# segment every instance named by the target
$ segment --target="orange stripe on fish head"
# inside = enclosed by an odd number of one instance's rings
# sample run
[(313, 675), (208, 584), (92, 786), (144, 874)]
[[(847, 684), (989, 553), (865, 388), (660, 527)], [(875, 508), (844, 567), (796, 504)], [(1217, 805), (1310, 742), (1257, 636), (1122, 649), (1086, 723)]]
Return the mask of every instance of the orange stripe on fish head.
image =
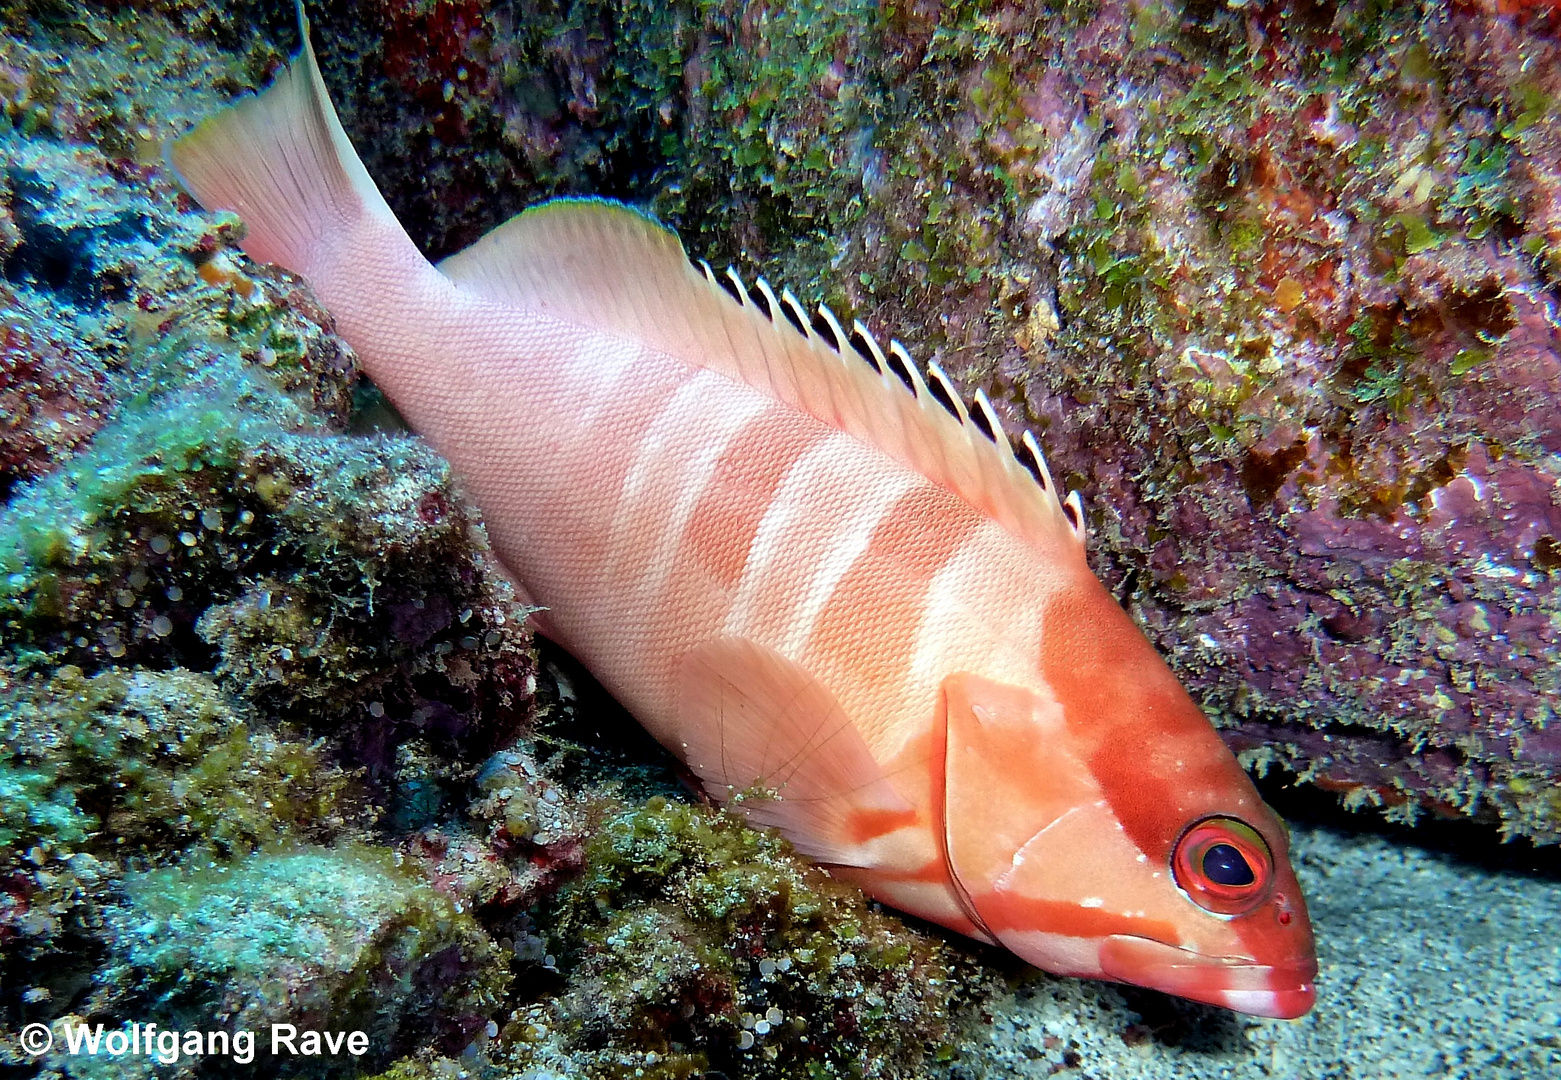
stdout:
[[(1281, 822), (1266, 805), (1205, 716), (1124, 611), (1093, 576), (1082, 575), (1079, 587), (1056, 598), (1047, 608), (1043, 670), (1125, 836), (1174, 884), (1183, 904), (1182, 941), (1160, 944), (1181, 947), (1182, 955), (1162, 953), (1135, 942), (1117, 942), (1102, 951), (1107, 974), (1209, 1002), (1269, 1015), (1296, 1016), (1311, 1008), (1316, 964), (1310, 921), (1288, 855), (1288, 839)], [(1241, 884), (1222, 886), (1216, 877)]]
[(948, 734), (944, 828), (951, 873), (979, 922), (1008, 948), (1046, 970), (1117, 979), (1263, 1015), (1297, 1017), (1311, 1006), (1316, 968), (1309, 921), (1287, 854), (1285, 833), (1210, 724), (1126, 614), (1086, 570), (1074, 585), (1045, 606), (1040, 691), (960, 673), (945, 680), (943, 698)]

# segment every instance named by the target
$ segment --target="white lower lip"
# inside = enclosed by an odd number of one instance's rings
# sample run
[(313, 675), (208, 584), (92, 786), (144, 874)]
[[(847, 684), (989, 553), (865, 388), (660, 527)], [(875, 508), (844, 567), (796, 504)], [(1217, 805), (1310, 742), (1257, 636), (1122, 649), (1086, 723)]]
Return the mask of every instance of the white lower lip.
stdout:
[(1316, 970), (1306, 972), (1305, 965), (1274, 967), (1257, 964), (1249, 958), (1200, 955), (1148, 939), (1114, 935), (1102, 940), (1100, 960), (1107, 977), (1218, 1005), (1251, 1015), (1292, 1018), (1305, 1012), (1315, 998), (1310, 979)]
[(1224, 1006), (1236, 1011), (1261, 1016), (1272, 1016), (1280, 1009), (1277, 995), (1268, 990), (1226, 990), (1218, 992)]

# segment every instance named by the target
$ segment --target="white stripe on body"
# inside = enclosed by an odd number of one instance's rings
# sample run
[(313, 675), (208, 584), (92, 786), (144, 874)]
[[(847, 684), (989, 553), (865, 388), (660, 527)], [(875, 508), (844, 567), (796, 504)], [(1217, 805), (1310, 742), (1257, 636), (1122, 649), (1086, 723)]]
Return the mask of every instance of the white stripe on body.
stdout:
[[(927, 601), (911, 655), (903, 691), (906, 706), (935, 702), (942, 678), (959, 670), (1018, 685), (1036, 684), (1045, 594), (1025, 593), (1011, 587), (1013, 582), (1038, 580), (1035, 554), (994, 523), (988, 523), (971, 535), (937, 573), (927, 588)], [(886, 754), (898, 747), (884, 746)]]
[(714, 475), (722, 454), (748, 423), (771, 405), (767, 398), (744, 387), (742, 392), (727, 378), (710, 370), (692, 369), (692, 374), (667, 401), (640, 440), (637, 453), (622, 486), (612, 520), (608, 558), (602, 569), (602, 585), (616, 594), (627, 611), (641, 615), (640, 633), (658, 638), (669, 634), (680, 637), (676, 623), (691, 621), (679, 602), (687, 566), (678, 559), (695, 508)]
[(801, 658), (822, 611), (842, 578), (867, 550), (874, 531), (899, 498), (921, 479), (843, 433), (835, 433), (816, 445), (793, 466), (779, 487), (755, 537), (724, 631), (765, 643), (791, 659)]

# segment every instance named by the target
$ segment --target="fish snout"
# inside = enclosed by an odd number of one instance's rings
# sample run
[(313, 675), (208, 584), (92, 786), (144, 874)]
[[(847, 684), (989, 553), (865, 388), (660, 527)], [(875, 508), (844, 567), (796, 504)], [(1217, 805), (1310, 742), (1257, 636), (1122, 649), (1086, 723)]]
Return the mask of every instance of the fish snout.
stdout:
[(1310, 1010), (1315, 1000), (1316, 961), (1310, 957), (1283, 964), (1261, 964), (1245, 958), (1207, 955), (1141, 937), (1113, 934), (1102, 942), (1099, 955), (1102, 972), (1109, 978), (1248, 1014), (1281, 1019), (1296, 1019)]

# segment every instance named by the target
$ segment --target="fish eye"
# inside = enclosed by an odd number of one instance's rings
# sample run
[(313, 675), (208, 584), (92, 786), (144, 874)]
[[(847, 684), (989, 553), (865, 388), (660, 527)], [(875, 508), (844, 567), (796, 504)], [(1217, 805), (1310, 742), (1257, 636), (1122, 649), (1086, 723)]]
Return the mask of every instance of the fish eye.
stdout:
[(1196, 822), (1186, 831), (1176, 846), (1172, 860), (1172, 869), (1177, 884), (1197, 905), (1216, 914), (1237, 915), (1253, 910), (1267, 900), (1272, 890), (1274, 874), (1272, 854), (1257, 830), (1234, 818), (1214, 817)]
[(1205, 875), (1216, 884), (1232, 887), (1246, 886), (1254, 882), (1255, 876), (1251, 868), (1239, 850), (1228, 844), (1221, 843), (1208, 848), (1203, 857), (1202, 866)]

